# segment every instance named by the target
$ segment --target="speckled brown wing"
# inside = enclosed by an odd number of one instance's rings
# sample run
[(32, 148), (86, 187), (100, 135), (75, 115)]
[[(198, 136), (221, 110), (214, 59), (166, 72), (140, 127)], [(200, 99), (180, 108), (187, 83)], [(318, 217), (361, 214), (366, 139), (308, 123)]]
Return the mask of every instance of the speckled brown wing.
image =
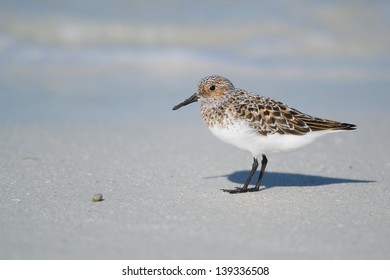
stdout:
[(278, 134), (303, 135), (311, 131), (332, 130), (351, 130), (356, 129), (354, 125), (318, 118), (305, 114), (295, 109), (289, 107), (285, 104), (281, 102), (275, 101), (269, 98), (246, 93), (245, 95), (241, 90), (237, 90), (237, 94), (233, 97), (235, 100), (234, 105), (235, 114), (240, 118), (247, 121), (248, 125), (257, 130), (261, 135)]

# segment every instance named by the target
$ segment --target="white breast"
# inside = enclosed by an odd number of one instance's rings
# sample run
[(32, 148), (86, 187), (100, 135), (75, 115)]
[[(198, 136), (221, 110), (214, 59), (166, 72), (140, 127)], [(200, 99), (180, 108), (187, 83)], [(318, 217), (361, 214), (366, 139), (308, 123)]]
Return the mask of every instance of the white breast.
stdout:
[(311, 143), (317, 138), (325, 134), (333, 131), (327, 131), (311, 132), (304, 135), (290, 135), (272, 134), (267, 136), (263, 136), (247, 125), (246, 121), (238, 121), (233, 124), (223, 127), (215, 125), (210, 127), (209, 128), (213, 135), (225, 142), (233, 145), (241, 149), (250, 152), (255, 157), (256, 157), (262, 154), (268, 155), (292, 151), (298, 149)]

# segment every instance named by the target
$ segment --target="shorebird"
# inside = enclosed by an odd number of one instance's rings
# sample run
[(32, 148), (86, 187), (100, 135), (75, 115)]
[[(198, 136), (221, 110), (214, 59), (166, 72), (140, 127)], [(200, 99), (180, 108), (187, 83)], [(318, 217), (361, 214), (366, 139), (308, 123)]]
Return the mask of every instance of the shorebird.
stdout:
[[(319, 118), (303, 113), (280, 102), (261, 95), (257, 95), (246, 90), (235, 88), (231, 81), (221, 76), (214, 76), (204, 77), (199, 83), (197, 92), (173, 108), (174, 111), (193, 102), (200, 101), (200, 109), (203, 120), (213, 135), (221, 140), (251, 153), (253, 157), (252, 167), (248, 177), (243, 186), (235, 189), (222, 189), (230, 194), (259, 191), (266, 167), (268, 161), (266, 155), (287, 152), (306, 146), (322, 135), (329, 133), (357, 129), (354, 124), (345, 123)], [(260, 172), (255, 187), (251, 188), (248, 187), (259, 165), (258, 158), (261, 154), (262, 158)]]

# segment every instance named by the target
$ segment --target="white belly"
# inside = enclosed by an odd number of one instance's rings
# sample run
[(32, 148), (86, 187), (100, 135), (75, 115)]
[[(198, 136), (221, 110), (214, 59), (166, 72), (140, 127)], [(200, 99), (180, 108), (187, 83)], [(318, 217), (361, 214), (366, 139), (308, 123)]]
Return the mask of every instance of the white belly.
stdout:
[(266, 136), (261, 135), (251, 128), (247, 126), (245, 122), (240, 122), (225, 128), (217, 126), (208, 127), (213, 135), (225, 142), (233, 145), (243, 150), (249, 151), (254, 157), (256, 157), (262, 154), (267, 155), (288, 152), (298, 149), (311, 143), (317, 138), (332, 131), (311, 132), (304, 135), (288, 135), (274, 134)]

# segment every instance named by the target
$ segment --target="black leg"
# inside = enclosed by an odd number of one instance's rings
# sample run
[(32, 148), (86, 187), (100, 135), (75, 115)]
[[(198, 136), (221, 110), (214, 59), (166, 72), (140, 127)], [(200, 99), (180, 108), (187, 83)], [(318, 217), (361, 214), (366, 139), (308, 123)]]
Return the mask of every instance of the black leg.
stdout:
[(232, 194), (235, 193), (241, 193), (246, 192), (248, 191), (248, 187), (253, 177), (255, 172), (256, 172), (258, 165), (258, 160), (255, 158), (253, 158), (253, 161), (252, 168), (246, 181), (243, 187), (239, 188), (238, 187), (234, 190), (223, 189), (224, 192), (228, 192)]
[(261, 185), (262, 180), (265, 170), (266, 166), (268, 161), (265, 155), (262, 155), (262, 164), (260, 172), (259, 177), (258, 179), (255, 187), (251, 189), (248, 190), (252, 192), (256, 191), (259, 191), (259, 189)]

